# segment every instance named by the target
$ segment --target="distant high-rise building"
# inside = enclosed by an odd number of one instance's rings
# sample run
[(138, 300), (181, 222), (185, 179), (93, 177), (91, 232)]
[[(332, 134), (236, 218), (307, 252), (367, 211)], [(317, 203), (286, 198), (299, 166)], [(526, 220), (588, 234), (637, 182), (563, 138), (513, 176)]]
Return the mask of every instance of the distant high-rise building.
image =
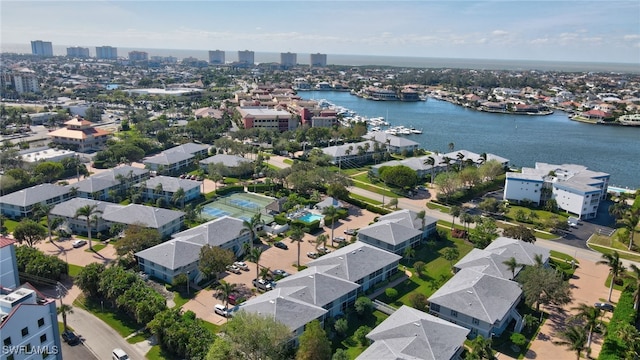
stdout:
[(116, 47), (106, 46), (102, 46), (100, 47), (96, 47), (96, 58), (99, 59), (113, 60), (117, 59), (117, 49)]
[(53, 56), (52, 44), (53, 43), (40, 40), (31, 41), (32, 54), (38, 56), (49, 57)]
[(209, 63), (212, 64), (224, 64), (225, 62), (225, 52), (220, 50), (217, 50), (213, 51), (209, 51)]
[(148, 61), (149, 57), (147, 52), (139, 51), (132, 51), (128, 53), (129, 59), (131, 61)]
[(292, 67), (297, 65), (297, 54), (295, 53), (288, 52), (286, 53), (281, 53), (280, 56), (281, 61), (280, 62), (282, 67)]
[(317, 54), (310, 54), (310, 65), (313, 67), (326, 67), (327, 65), (327, 55), (325, 54), (315, 53)]
[(254, 57), (254, 52), (252, 51), (247, 50), (243, 51), (238, 51), (238, 62), (242, 64), (247, 64), (251, 65), (255, 64)]
[(12, 85), (16, 92), (19, 94), (30, 92), (31, 93), (40, 93), (39, 81), (34, 71), (24, 68), (18, 70), (7, 72), (2, 74), (2, 78), (0, 81), (2, 82), (2, 86)]
[(68, 57), (81, 58), (88, 58), (89, 56), (89, 50), (88, 48), (76, 46), (77, 47), (68, 47), (67, 50), (67, 55)]

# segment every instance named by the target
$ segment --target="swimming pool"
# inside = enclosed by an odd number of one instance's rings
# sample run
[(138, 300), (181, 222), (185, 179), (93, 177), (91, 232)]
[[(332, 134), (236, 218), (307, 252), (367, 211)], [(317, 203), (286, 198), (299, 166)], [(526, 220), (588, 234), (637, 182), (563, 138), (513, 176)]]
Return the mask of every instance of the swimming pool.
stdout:
[(617, 186), (608, 186), (607, 191), (608, 192), (614, 192), (619, 194), (624, 193), (628, 193), (632, 194), (635, 193), (636, 190), (632, 189), (616, 187)]
[(302, 216), (297, 218), (296, 220), (300, 220), (306, 223), (311, 223), (318, 220), (320, 220), (324, 217), (321, 215), (319, 215), (307, 212), (306, 214)]

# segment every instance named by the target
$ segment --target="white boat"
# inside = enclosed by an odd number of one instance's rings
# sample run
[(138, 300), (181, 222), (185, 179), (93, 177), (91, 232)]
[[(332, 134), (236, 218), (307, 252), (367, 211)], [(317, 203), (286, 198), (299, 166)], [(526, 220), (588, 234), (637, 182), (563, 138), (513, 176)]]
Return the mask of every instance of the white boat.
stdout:
[(398, 135), (398, 131), (394, 128), (390, 128), (386, 130), (385, 129), (385, 133), (386, 133), (390, 135)]
[(379, 127), (372, 127), (371, 130), (371, 132), (377, 132), (381, 131), (381, 128)]
[(421, 130), (417, 130), (419, 129), (412, 128), (411, 131), (412, 134), (421, 134), (424, 132)]

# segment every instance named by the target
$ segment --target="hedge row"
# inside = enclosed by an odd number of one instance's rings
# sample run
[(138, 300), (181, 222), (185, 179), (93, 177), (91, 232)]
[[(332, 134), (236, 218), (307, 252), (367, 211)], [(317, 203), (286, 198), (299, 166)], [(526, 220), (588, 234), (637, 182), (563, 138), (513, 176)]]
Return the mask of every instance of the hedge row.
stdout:
[(243, 192), (245, 188), (241, 185), (230, 185), (232, 186), (228, 186), (220, 188), (216, 190), (216, 195), (220, 196), (225, 195), (229, 195), (227, 194), (238, 192)]
[(365, 209), (369, 211), (377, 214), (384, 215), (391, 213), (393, 211), (378, 206), (372, 205), (361, 200), (350, 197), (345, 198), (347, 199), (340, 199), (351, 204), (358, 207)]
[(621, 295), (608, 326), (607, 331), (601, 351), (597, 360), (613, 360), (620, 359), (622, 353), (623, 355), (627, 347), (625, 343), (618, 337), (618, 330), (626, 324), (634, 325), (635, 323), (637, 313), (634, 309), (634, 299), (633, 294), (635, 290), (635, 285), (631, 284), (624, 288)]

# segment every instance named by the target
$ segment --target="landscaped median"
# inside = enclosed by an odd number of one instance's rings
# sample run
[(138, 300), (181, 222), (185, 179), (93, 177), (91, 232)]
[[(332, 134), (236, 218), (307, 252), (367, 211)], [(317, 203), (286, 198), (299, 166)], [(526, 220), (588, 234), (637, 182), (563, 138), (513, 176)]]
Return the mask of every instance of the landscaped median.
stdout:
[(608, 237), (603, 235), (593, 234), (587, 241), (587, 246), (593, 250), (605, 254), (611, 254), (617, 251), (622, 259), (634, 261), (640, 261), (640, 254), (636, 252), (630, 251), (627, 250), (627, 246), (616, 240), (615, 236)]

